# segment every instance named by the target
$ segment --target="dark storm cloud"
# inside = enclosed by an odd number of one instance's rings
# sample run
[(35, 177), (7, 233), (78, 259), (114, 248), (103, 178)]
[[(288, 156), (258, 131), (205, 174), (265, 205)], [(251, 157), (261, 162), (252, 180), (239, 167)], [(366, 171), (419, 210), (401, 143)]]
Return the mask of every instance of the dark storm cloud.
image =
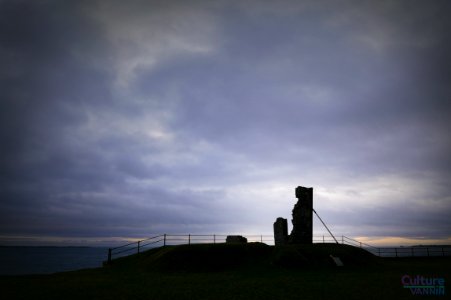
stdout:
[(444, 0), (431, 3), (416, 1), (353, 2), (286, 1), (276, 5), (269, 2), (252, 1), (244, 3), (194, 1), (188, 5), (184, 2), (134, 1), (127, 4), (117, 1), (73, 2), (47, 1), (3, 1), (0, 5), (0, 88), (1, 92), (0, 129), (0, 235), (67, 236), (79, 237), (140, 236), (165, 232), (220, 232), (247, 231), (270, 232), (273, 219), (280, 215), (287, 218), (294, 202), (292, 190), (297, 185), (314, 185), (316, 206), (335, 227), (349, 235), (449, 237), (451, 208), (447, 186), (451, 175), (450, 105), (450, 7)]

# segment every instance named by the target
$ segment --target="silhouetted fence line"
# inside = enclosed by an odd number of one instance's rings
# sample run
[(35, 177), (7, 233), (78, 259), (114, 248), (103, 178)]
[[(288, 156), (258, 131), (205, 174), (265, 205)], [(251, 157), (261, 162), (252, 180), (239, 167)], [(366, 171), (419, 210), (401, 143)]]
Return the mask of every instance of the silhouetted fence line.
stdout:
[(356, 240), (342, 235), (341, 243), (350, 245), (362, 248), (371, 253), (377, 256), (382, 257), (393, 257), (397, 258), (404, 257), (430, 257), (447, 256), (451, 256), (451, 246), (446, 245), (442, 246), (422, 246), (388, 247), (376, 247)]
[(378, 248), (377, 253), (370, 251), (372, 253), (378, 256), (383, 257), (432, 257), (447, 256), (451, 256), (451, 246), (413, 246), (411, 247), (384, 247)]
[[(117, 258), (134, 254), (157, 247), (187, 244), (191, 244), (214, 243), (212, 244), (221, 243), (225, 243), (228, 235), (218, 234), (203, 235), (199, 234), (194, 235), (192, 234), (161, 234), (163, 235), (158, 235), (145, 239), (125, 244), (118, 247), (110, 248), (108, 251), (108, 263)], [(246, 235), (248, 242), (259, 242), (269, 244), (274, 244), (274, 239), (272, 235)]]
[[(191, 234), (163, 234), (125, 244), (118, 247), (108, 249), (108, 263), (117, 258), (142, 252), (154, 248), (159, 247), (189, 244), (208, 244), (225, 243), (228, 235), (216, 234), (195, 235)], [(451, 256), (451, 246), (423, 246), (401, 247), (376, 247), (343, 235), (340, 237), (336, 237), (339, 243), (353, 246), (361, 248), (379, 257), (424, 257)], [(273, 235), (244, 235), (249, 242), (256, 242), (265, 243), (270, 245), (274, 245), (274, 239)], [(313, 237), (313, 243), (335, 243), (335, 241), (331, 236), (317, 235)]]

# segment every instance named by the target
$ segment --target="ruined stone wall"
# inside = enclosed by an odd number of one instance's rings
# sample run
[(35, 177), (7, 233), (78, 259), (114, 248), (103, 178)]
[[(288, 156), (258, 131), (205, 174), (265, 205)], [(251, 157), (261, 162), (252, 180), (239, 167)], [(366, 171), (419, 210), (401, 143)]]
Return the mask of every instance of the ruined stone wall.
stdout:
[(286, 219), (279, 217), (273, 225), (274, 231), (274, 238), (275, 244), (276, 246), (281, 245), (287, 244), (288, 240), (288, 230), (287, 219)]
[(298, 200), (293, 209), (292, 214), (293, 218), (292, 220), (293, 228), (291, 233), (289, 237), (289, 243), (294, 244), (311, 244), (313, 237), (313, 188), (307, 188), (299, 186), (296, 189), (295, 193)]

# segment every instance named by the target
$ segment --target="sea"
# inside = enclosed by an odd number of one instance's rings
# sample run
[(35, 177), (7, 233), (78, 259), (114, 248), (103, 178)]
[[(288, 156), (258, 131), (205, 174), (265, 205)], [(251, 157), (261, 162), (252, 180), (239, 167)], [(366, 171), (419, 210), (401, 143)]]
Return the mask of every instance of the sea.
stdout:
[(97, 268), (102, 266), (103, 261), (107, 260), (108, 248), (94, 247), (52, 247), (0, 246), (0, 275), (15, 275), (38, 274), (48, 274), (90, 268)]

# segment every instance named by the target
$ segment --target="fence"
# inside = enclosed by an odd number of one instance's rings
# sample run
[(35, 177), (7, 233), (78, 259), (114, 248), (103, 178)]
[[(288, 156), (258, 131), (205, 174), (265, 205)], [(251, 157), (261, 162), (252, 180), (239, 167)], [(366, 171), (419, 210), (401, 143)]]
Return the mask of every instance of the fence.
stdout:
[(444, 246), (424, 246), (392, 247), (376, 247), (345, 236), (341, 236), (340, 243), (354, 246), (359, 247), (377, 256), (382, 257), (393, 257), (397, 258), (402, 257), (428, 257), (447, 256), (451, 256), (451, 246), (446, 245)]
[[(114, 259), (124, 256), (139, 253), (146, 250), (157, 247), (173, 245), (192, 244), (213, 243), (213, 244), (226, 242), (227, 235), (218, 235), (214, 234), (210, 235), (175, 235), (163, 234), (123, 245), (118, 247), (108, 249), (108, 264)], [(258, 242), (270, 244), (274, 244), (274, 239), (272, 235), (246, 235), (248, 242)]]
[[(172, 245), (212, 243), (225, 243), (227, 235), (218, 235), (214, 234), (206, 235), (194, 235), (188, 234), (182, 235), (162, 234), (113, 248), (108, 249), (108, 263), (115, 259), (120, 257), (142, 252), (149, 249), (164, 246)], [(430, 246), (396, 247), (376, 247), (345, 236), (342, 236), (337, 239), (338, 243), (359, 247), (379, 257), (421, 257), (444, 256), (451, 256), (451, 246)], [(246, 235), (248, 242), (259, 242), (274, 245), (274, 237), (271, 235)], [(331, 236), (313, 236), (312, 243), (335, 243), (335, 241)]]
[(447, 256), (451, 256), (451, 246), (415, 246), (413, 247), (407, 247), (385, 248), (377, 248), (377, 252), (369, 251), (377, 256), (384, 257), (428, 257)]

